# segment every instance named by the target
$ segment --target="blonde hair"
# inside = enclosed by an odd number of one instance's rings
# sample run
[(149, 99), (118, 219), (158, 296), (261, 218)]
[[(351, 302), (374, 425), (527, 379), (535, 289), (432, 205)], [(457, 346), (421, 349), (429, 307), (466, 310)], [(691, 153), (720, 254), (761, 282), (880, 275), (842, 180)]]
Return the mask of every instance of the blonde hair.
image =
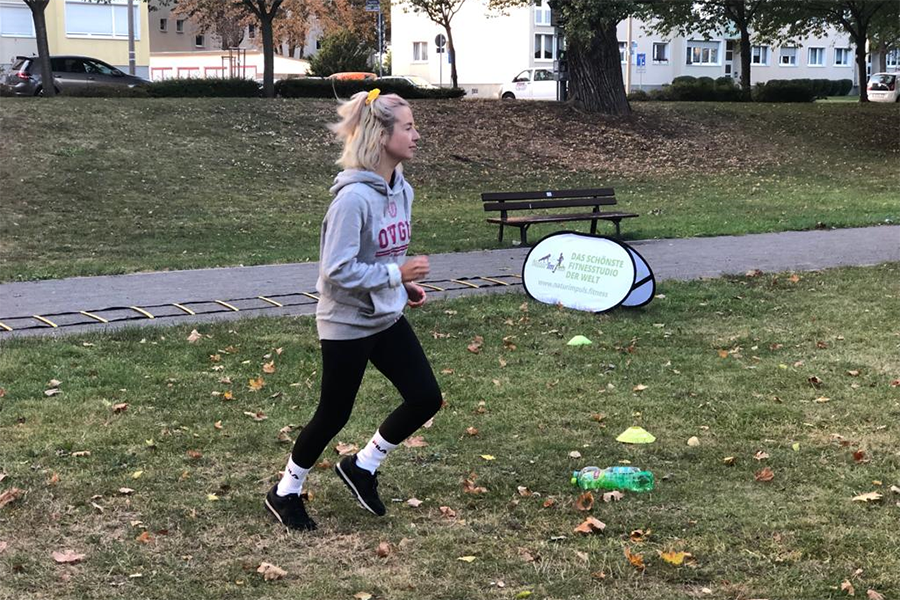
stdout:
[(368, 92), (362, 91), (353, 95), (350, 100), (340, 104), (337, 113), (342, 118), (340, 122), (329, 125), (329, 129), (343, 142), (343, 151), (336, 163), (345, 169), (357, 169), (373, 171), (377, 169), (382, 155), (382, 149), (393, 133), (396, 118), (395, 109), (404, 106), (409, 106), (408, 102), (397, 94), (379, 95), (367, 105)]

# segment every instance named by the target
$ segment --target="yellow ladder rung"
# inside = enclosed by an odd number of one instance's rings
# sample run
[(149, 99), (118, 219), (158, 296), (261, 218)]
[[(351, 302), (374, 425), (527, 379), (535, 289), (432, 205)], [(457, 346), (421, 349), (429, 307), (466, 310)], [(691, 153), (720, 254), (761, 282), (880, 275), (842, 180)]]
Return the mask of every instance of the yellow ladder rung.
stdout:
[(1, 322), (0, 323), (0, 328), (1, 328), (7, 331), (13, 331), (13, 329), (5, 324)]
[(301, 292), (301, 294), (317, 301), (320, 299), (316, 296), (310, 293), (306, 292)]
[(449, 281), (453, 282), (468, 286), (477, 289), (481, 287), (479, 285), (473, 284), (469, 282), (457, 279), (452, 279)]
[(257, 298), (269, 303), (277, 307), (283, 307), (283, 304), (280, 303), (269, 298), (262, 296), (258, 296)]
[(33, 319), (34, 318), (43, 322), (49, 325), (54, 328), (58, 328), (58, 325), (46, 318), (39, 315), (33, 315)]
[(151, 314), (145, 310), (135, 306), (132, 306), (128, 308), (130, 308), (135, 311), (139, 313), (144, 315), (150, 319), (155, 319), (154, 315)]
[(430, 289), (434, 291), (444, 291), (444, 289), (440, 287), (434, 285), (423, 283), (418, 283), (416, 284), (424, 288)]
[(214, 302), (225, 307), (230, 309), (236, 312), (240, 310), (239, 309), (232, 305), (226, 302), (219, 300), (215, 300)]
[(104, 318), (94, 314), (87, 311), (79, 311), (81, 315), (82, 314), (89, 317), (93, 318), (102, 323), (106, 323), (110, 322), (108, 320)]
[(186, 313), (190, 315), (196, 315), (195, 311), (187, 307), (186, 307), (179, 303), (172, 303), (172, 305), (182, 310)]
[(512, 285), (508, 283), (494, 278), (482, 276), (481, 275), (480, 279), (491, 282), (506, 286)]

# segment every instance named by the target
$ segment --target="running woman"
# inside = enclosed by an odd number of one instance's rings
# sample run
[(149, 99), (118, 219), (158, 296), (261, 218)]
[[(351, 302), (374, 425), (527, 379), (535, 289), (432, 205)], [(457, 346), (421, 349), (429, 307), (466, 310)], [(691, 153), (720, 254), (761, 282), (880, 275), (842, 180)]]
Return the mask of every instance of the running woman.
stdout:
[(329, 443), (348, 422), (368, 361), (391, 381), (404, 401), (384, 420), (366, 446), (355, 455), (343, 457), (334, 470), (362, 506), (379, 517), (386, 513), (377, 491), (379, 466), (389, 453), (438, 412), (443, 398), (427, 357), (403, 313), (404, 306), (419, 307), (427, 300), (424, 289), (415, 283), (430, 272), (427, 256), (405, 258), (411, 235), (410, 223), (413, 191), (402, 175), (402, 162), (414, 157), (419, 137), (408, 102), (396, 94), (383, 95), (376, 89), (355, 94), (337, 110), (342, 120), (330, 127), (344, 145), (338, 164), (343, 168), (331, 189), (333, 199), (322, 222), (316, 320), (322, 355), (321, 397), (316, 412), (298, 436), (280, 482), (268, 492), (264, 505), (286, 528), (312, 530), (317, 526), (307, 512), (300, 494), (309, 472)]

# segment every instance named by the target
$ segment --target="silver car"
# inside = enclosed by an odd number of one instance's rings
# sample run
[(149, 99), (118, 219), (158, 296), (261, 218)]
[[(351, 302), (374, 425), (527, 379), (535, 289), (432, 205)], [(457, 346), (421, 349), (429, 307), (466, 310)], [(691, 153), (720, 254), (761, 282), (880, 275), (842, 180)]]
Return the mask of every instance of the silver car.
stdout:
[[(54, 87), (59, 94), (88, 95), (94, 87), (121, 86), (131, 88), (148, 84), (148, 80), (139, 77), (128, 75), (100, 60), (82, 56), (50, 56)], [(27, 96), (40, 96), (43, 92), (40, 64), (36, 56), (30, 57), (17, 57), (10, 71), (0, 79), (0, 90), (4, 95)]]

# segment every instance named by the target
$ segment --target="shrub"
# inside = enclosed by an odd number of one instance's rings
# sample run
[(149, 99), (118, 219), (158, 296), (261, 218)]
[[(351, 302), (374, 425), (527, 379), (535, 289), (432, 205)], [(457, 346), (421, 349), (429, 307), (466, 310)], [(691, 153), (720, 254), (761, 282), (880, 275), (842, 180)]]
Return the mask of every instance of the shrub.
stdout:
[(165, 97), (257, 97), (261, 96), (261, 87), (255, 80), (240, 78), (185, 78), (181, 79), (170, 79), (154, 82), (146, 86), (147, 95), (158, 98)]
[(837, 95), (841, 96), (845, 96), (849, 94), (853, 87), (853, 83), (851, 79), (842, 79), (838, 80), (840, 84)]
[(810, 80), (771, 80), (765, 83), (758, 83), (753, 90), (753, 100), (760, 102), (811, 102), (815, 100), (815, 95), (813, 86)]
[(628, 101), (646, 101), (650, 99), (648, 92), (641, 90), (632, 90), (628, 97)]
[(813, 91), (817, 98), (825, 98), (829, 95), (831, 88), (831, 80), (825, 79), (813, 79), (812, 81)]
[(692, 76), (680, 76), (672, 79), (672, 84), (687, 83), (692, 83), (696, 82), (696, 78)]
[(458, 98), (465, 95), (465, 91), (460, 88), (423, 89), (401, 82), (354, 81), (326, 79), (286, 79), (276, 83), (276, 94), (285, 98), (331, 98), (335, 97), (346, 98), (360, 91), (368, 91), (376, 87), (380, 89), (382, 93), (396, 93), (407, 99), (437, 99)]
[(371, 51), (361, 39), (349, 30), (342, 30), (325, 37), (318, 52), (310, 60), (310, 74), (321, 77), (325, 77), (340, 72), (362, 72), (370, 70), (370, 57)]

